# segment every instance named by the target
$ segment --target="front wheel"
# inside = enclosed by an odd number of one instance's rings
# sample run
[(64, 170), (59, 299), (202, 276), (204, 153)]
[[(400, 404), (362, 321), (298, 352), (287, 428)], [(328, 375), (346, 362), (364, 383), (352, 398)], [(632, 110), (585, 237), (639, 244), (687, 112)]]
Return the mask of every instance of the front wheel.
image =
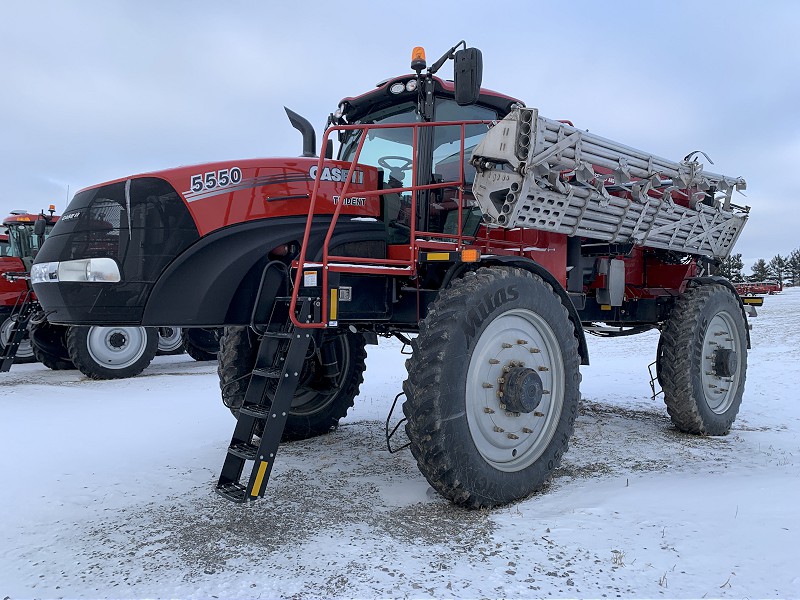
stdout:
[(115, 379), (131, 377), (141, 373), (150, 363), (155, 356), (158, 344), (158, 334), (156, 328), (134, 327), (122, 327), (81, 326), (69, 328), (66, 338), (69, 355), (72, 361), (81, 372), (92, 379)]
[(733, 291), (723, 284), (704, 284), (693, 284), (678, 298), (662, 332), (658, 365), (659, 381), (664, 392), (664, 400), (669, 414), (675, 426), (683, 432), (704, 435), (724, 435), (728, 433), (738, 413), (743, 397), (747, 364), (747, 325), (740, 301)]
[[(322, 344), (306, 359), (294, 397), (281, 441), (301, 440), (327, 433), (337, 426), (339, 421), (353, 405), (363, 379), (366, 355), (364, 336), (359, 334), (343, 333), (324, 335)], [(221, 339), (218, 369), (223, 402), (236, 415), (243, 402), (255, 362), (260, 341), (249, 327), (227, 327)], [(326, 372), (323, 364), (327, 361), (334, 368)], [(327, 356), (329, 360), (323, 360), (323, 355)]]
[(573, 325), (562, 302), (552, 288), (537, 275), (515, 267), (489, 267), (466, 274), (440, 293), (420, 326), (420, 333), (412, 342), (413, 355), (406, 363), (409, 375), (403, 386), (407, 399), (403, 407), (411, 450), (423, 475), (438, 492), (455, 503), (470, 508), (487, 508), (521, 499), (540, 489), (560, 462), (572, 434), (580, 397), (580, 380), (578, 348)]

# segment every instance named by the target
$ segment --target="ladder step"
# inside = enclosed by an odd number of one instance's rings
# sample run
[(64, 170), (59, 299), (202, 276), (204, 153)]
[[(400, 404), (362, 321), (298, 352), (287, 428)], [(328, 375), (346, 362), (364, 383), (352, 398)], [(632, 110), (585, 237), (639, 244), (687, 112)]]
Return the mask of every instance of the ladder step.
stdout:
[(267, 330), (263, 336), (278, 339), (292, 339), (296, 334), (292, 331), (271, 331)]
[(255, 460), (258, 451), (258, 447), (247, 443), (238, 443), (229, 447), (228, 452), (245, 460)]
[(252, 404), (242, 406), (239, 410), (239, 415), (248, 415), (256, 418), (265, 419), (269, 418), (270, 410), (271, 406), (265, 406)]
[(267, 368), (253, 368), (253, 375), (257, 375), (272, 379), (280, 379), (281, 375), (281, 370), (276, 367), (271, 367)]
[(238, 503), (243, 503), (248, 500), (246, 486), (237, 482), (231, 482), (219, 485), (215, 488), (217, 493), (229, 500)]

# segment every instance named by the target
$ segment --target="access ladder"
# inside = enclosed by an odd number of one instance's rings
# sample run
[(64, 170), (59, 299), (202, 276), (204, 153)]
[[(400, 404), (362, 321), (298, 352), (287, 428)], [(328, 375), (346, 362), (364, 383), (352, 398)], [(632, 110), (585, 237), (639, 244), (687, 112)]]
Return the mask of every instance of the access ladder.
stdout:
[[(288, 318), (285, 325), (276, 330), (268, 327), (263, 333), (257, 353), (255, 364), (242, 405), (239, 409), (237, 422), (216, 488), (217, 492), (230, 501), (241, 503), (255, 500), (263, 496), (289, 413), (309, 347), (312, 341), (316, 342), (321, 335), (318, 330), (297, 328)], [(302, 296), (299, 303), (297, 319), (307, 323), (311, 322), (317, 298)], [(241, 478), (248, 460), (253, 462), (247, 483), (242, 483)], [(259, 442), (254, 442), (259, 425), (263, 428)], [(275, 299), (288, 304), (289, 297)]]

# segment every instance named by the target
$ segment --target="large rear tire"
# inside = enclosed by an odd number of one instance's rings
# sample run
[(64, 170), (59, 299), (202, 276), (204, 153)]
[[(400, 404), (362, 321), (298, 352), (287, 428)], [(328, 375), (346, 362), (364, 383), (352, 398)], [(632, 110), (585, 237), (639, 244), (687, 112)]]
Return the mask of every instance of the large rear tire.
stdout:
[(747, 337), (746, 322), (739, 298), (725, 284), (692, 284), (678, 299), (662, 332), (658, 365), (659, 381), (664, 392), (664, 399), (669, 415), (677, 428), (688, 433), (703, 435), (724, 435), (729, 432), (741, 405), (746, 377), (747, 359)]
[(410, 447), (421, 472), (438, 492), (456, 504), (471, 508), (487, 508), (525, 498), (540, 489), (558, 466), (572, 435), (580, 398), (579, 347), (566, 308), (551, 287), (535, 274), (513, 267), (490, 267), (467, 273), (441, 292), (421, 323), (419, 335), (412, 342), (413, 355), (407, 361), (408, 377), (403, 386), (407, 399), (403, 407)]
[(45, 320), (31, 325), (30, 334), (33, 352), (38, 361), (51, 370), (70, 370), (76, 368), (69, 356), (66, 339), (67, 327), (58, 325), (54, 325)]
[[(30, 340), (30, 334), (28, 329), (18, 347), (14, 359), (14, 364), (23, 364), (36, 362), (36, 360)], [(9, 317), (0, 325), (0, 352), (3, 351), (11, 338), (13, 328), (15, 324), (15, 320)]]
[(138, 375), (147, 367), (155, 356), (158, 344), (157, 328), (133, 327), (121, 327), (79, 326), (69, 328), (66, 337), (69, 356), (77, 368), (88, 377), (101, 380), (126, 378)]
[[(323, 343), (331, 345), (338, 367), (338, 374), (333, 378), (323, 376), (320, 352), (316, 352), (306, 360), (281, 441), (306, 439), (330, 432), (353, 405), (363, 379), (366, 358), (365, 341), (363, 335), (346, 333), (335, 333), (325, 337)], [(227, 327), (221, 339), (218, 369), (223, 402), (236, 415), (243, 401), (255, 362), (259, 340), (249, 327)]]

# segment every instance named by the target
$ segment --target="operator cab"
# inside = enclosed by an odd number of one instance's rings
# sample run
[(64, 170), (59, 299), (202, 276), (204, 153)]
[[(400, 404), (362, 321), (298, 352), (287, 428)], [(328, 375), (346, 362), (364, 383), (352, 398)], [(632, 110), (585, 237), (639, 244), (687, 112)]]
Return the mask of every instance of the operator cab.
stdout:
[[(480, 60), (477, 56), (477, 82), (474, 68), (469, 83), (474, 92), (465, 96), (463, 84), (446, 81), (432, 76), (431, 69), (437, 69), (442, 60), (432, 67), (426, 76), (419, 73), (425, 64), (411, 62), (418, 75), (407, 75), (380, 82), (375, 90), (357, 97), (343, 99), (329, 121), (336, 125), (391, 124), (410, 124), (422, 122), (481, 122), (464, 125), (464, 153), (461, 153), (462, 125), (451, 125), (419, 128), (416, 158), (414, 154), (414, 128), (402, 127), (369, 130), (357, 163), (379, 168), (380, 187), (387, 190), (410, 187), (415, 165), (417, 186), (447, 181), (460, 182), (465, 191), (462, 218), (463, 235), (474, 236), (481, 222), (481, 213), (470, 191), (476, 172), (469, 162), (472, 150), (483, 137), (491, 124), (505, 117), (514, 106), (525, 106), (521, 101), (480, 87)], [(417, 230), (435, 233), (458, 234), (458, 186), (418, 192), (416, 223)], [(381, 198), (381, 218), (385, 225), (389, 244), (405, 244), (409, 242), (411, 191), (388, 191)], [(339, 133), (339, 160), (352, 162), (364, 130), (344, 130)]]

